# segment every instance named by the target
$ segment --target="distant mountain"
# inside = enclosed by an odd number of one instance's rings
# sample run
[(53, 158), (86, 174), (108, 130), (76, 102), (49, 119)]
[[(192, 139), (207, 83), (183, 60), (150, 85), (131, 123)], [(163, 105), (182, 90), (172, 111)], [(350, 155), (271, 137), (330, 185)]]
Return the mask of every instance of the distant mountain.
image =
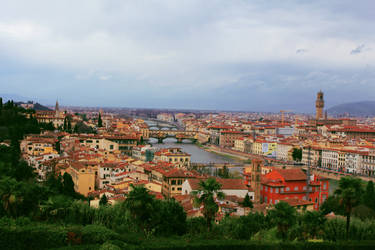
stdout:
[(375, 101), (362, 101), (360, 102), (346, 103), (337, 105), (330, 108), (326, 111), (331, 115), (341, 115), (348, 114), (351, 116), (375, 116)]
[(0, 92), (0, 97), (2, 97), (3, 101), (3, 102), (7, 102), (9, 100), (13, 100), (14, 102), (21, 101), (25, 102), (26, 101), (32, 100), (32, 98), (21, 96), (17, 94), (7, 94), (5, 93), (1, 94)]

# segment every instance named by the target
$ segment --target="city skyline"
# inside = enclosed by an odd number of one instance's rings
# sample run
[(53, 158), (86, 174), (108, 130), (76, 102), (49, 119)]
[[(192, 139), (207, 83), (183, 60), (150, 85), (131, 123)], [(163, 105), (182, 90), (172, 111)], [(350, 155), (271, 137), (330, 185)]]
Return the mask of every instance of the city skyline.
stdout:
[(316, 92), (321, 89), (325, 94), (327, 108), (341, 103), (368, 100), (375, 100), (374, 67), (374, 36), (370, 31), (374, 18), (370, 11), (375, 4), (370, 1), (361, 1), (360, 5), (345, 1), (314, 1), (314, 3), (291, 1), (284, 3), (272, 1), (265, 4), (257, 1), (211, 1), (203, 3), (199, 1), (162, 1), (144, 2), (140, 1), (117, 3), (110, 1), (47, 3), (40, 1), (13, 1), (2, 5), (0, 23), (0, 93), (30, 97), (44, 104), (53, 104), (57, 98), (62, 105), (155, 108), (261, 111), (276, 112), (281, 109), (313, 113)]

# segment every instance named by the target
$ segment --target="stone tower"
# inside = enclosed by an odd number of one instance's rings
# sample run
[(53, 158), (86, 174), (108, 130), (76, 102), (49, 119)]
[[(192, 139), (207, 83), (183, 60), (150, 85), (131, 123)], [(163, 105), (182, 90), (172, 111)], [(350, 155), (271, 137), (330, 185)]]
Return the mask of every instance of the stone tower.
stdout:
[(56, 99), (55, 112), (55, 116), (58, 117), (60, 116), (59, 105), (58, 101)]
[(252, 162), (251, 172), (251, 176), (250, 187), (253, 189), (254, 193), (254, 203), (260, 203), (260, 197), (261, 179), (261, 172), (262, 166), (263, 164), (261, 160), (257, 159), (253, 159)]
[(316, 118), (317, 120), (322, 119), (323, 119), (323, 115), (324, 101), (323, 97), (324, 95), (322, 91), (320, 91), (317, 93), (316, 108)]

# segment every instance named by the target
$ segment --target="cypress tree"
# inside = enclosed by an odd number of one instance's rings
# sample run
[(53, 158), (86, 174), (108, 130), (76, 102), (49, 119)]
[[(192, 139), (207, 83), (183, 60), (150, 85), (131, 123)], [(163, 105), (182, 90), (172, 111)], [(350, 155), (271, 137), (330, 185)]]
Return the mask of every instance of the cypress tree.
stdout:
[(363, 199), (363, 203), (368, 207), (374, 210), (375, 210), (375, 195), (373, 183), (374, 182), (370, 181), (367, 184), (365, 193), (364, 194)]
[(108, 202), (107, 198), (105, 194), (103, 194), (99, 202), (99, 205), (102, 206), (109, 204), (108, 203)]
[(101, 116), (100, 112), (99, 114), (98, 121), (98, 127), (103, 127)]

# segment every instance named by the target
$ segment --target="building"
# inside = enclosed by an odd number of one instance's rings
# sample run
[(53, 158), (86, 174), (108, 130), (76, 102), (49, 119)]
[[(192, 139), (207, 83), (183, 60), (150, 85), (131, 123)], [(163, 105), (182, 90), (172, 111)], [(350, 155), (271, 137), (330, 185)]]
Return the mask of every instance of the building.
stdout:
[(52, 110), (44, 111), (36, 111), (36, 112), (35, 116), (38, 122), (43, 123), (52, 123), (55, 128), (62, 127), (64, 124), (65, 114), (59, 110), (59, 106), (58, 101), (56, 101), (55, 110), (51, 111)]
[(323, 202), (327, 199), (329, 190), (329, 184), (328, 179), (320, 178), (319, 176), (313, 175), (309, 177), (309, 184), (307, 187), (307, 175), (300, 169), (280, 169), (274, 168), (272, 171), (262, 177), (260, 194), (261, 192), (261, 202), (268, 204), (276, 204), (281, 201), (285, 201), (289, 199), (302, 200), (312, 202), (314, 202), (314, 209), (317, 210)]
[(190, 167), (190, 165), (191, 155), (182, 151), (181, 152), (181, 148), (166, 148), (168, 149), (163, 149), (154, 153), (154, 161), (158, 162), (162, 161), (174, 164), (177, 167), (182, 168), (186, 168)]
[(324, 95), (322, 91), (320, 91), (317, 93), (316, 106), (316, 120), (324, 119), (323, 118), (323, 113), (324, 103), (324, 99), (323, 97)]
[(162, 194), (168, 197), (172, 197), (176, 195), (181, 195), (183, 191), (182, 192), (183, 183), (187, 180), (195, 179), (198, 178), (199, 174), (197, 172), (193, 171), (187, 171), (185, 170), (172, 168), (167, 170), (161, 171), (163, 175), (162, 190)]
[(240, 131), (227, 131), (229, 130), (220, 132), (219, 145), (219, 146), (232, 149), (235, 145), (235, 141), (243, 137), (244, 135), (244, 133)]
[(71, 162), (69, 168), (66, 169), (66, 172), (70, 174), (72, 177), (73, 182), (75, 191), (85, 196), (90, 192), (94, 191), (95, 189), (96, 177), (95, 170), (88, 166), (79, 162)]
[[(240, 198), (243, 198), (248, 194), (251, 200), (254, 200), (254, 192), (246, 186), (245, 181), (240, 179), (223, 179), (217, 178), (216, 180), (220, 185), (221, 183), (221, 190), (225, 195), (226, 196), (236, 196)], [(192, 193), (190, 192), (195, 191), (199, 189), (199, 182), (201, 181), (205, 181), (205, 179), (188, 179), (183, 183), (182, 188), (182, 194), (186, 195)]]

